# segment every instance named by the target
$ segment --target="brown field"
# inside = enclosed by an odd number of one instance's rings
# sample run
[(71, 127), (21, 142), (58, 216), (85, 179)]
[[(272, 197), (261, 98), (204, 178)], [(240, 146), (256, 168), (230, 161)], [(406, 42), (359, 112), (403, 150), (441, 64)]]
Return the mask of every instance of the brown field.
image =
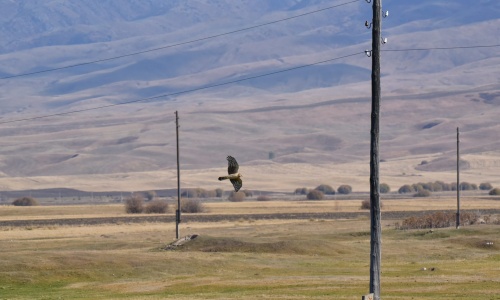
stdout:
[[(252, 214), (266, 213), (270, 214), (302, 212), (358, 212), (361, 200), (315, 201), (284, 201), (228, 203), (205, 203), (209, 210), (206, 214), (221, 216), (218, 222), (181, 222), (181, 235), (200, 234), (198, 238), (176, 251), (166, 251), (161, 249), (175, 239), (175, 223), (134, 223), (104, 224), (93, 226), (0, 226), (0, 289), (2, 298), (12, 299), (356, 299), (368, 292), (369, 276), (369, 221), (367, 217), (352, 219), (279, 219), (257, 220), (251, 218)], [(473, 225), (457, 229), (415, 230), (402, 231), (394, 229), (395, 218), (382, 221), (383, 228), (382, 263), (382, 295), (384, 299), (498, 299), (500, 244), (497, 225)], [(125, 216), (123, 205), (80, 206), (0, 207), (0, 221), (7, 220), (70, 218), (75, 216), (105, 218)], [(425, 210), (453, 209), (454, 198), (385, 200), (383, 211), (397, 211), (405, 207), (414, 211)], [(465, 197), (463, 205), (470, 209), (499, 209), (500, 201)], [(246, 213), (249, 217), (236, 220), (224, 220), (224, 216)]]

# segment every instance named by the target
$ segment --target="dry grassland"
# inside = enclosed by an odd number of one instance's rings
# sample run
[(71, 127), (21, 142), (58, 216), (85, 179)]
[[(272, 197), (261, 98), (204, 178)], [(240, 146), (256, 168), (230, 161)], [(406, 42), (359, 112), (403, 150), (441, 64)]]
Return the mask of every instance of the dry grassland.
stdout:
[[(0, 289), (2, 298), (11, 299), (349, 299), (357, 299), (368, 291), (369, 273), (369, 219), (353, 220), (247, 220), (200, 223), (181, 223), (181, 235), (200, 234), (199, 238), (176, 251), (160, 250), (175, 237), (175, 224), (153, 223), (88, 226), (12, 227), (0, 228)], [(405, 231), (394, 230), (394, 220), (383, 220), (382, 294), (385, 299), (498, 299), (500, 248), (497, 225), (480, 225), (454, 229), (440, 229), (433, 232), (415, 230)], [(359, 200), (346, 201), (298, 202), (282, 201), (230, 203), (207, 203), (211, 213), (228, 214), (236, 213), (287, 212), (306, 209), (311, 211), (356, 210)], [(11, 218), (13, 214), (19, 219), (35, 217), (52, 218), (73, 216), (79, 213), (91, 216), (123, 215), (123, 207), (116, 204), (96, 207), (75, 206), (19, 208), (0, 207), (0, 219)], [(403, 206), (419, 203), (434, 209), (450, 204), (453, 199), (437, 200), (405, 200)], [(489, 200), (478, 200), (477, 204), (490, 206)], [(385, 204), (386, 209), (399, 209), (401, 206)]]

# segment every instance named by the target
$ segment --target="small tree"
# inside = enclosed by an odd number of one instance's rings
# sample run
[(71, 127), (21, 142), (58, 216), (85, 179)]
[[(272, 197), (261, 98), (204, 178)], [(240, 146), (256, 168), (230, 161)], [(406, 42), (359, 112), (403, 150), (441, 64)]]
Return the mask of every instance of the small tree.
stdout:
[(349, 185), (342, 185), (338, 187), (337, 192), (340, 194), (350, 194), (352, 191), (352, 187)]
[(246, 195), (241, 191), (236, 192), (232, 191), (229, 196), (228, 199), (229, 201), (234, 202), (241, 202), (245, 199)]
[(17, 206), (36, 206), (38, 205), (38, 201), (35, 199), (31, 197), (23, 197), (17, 199), (12, 202), (12, 205)]
[(398, 191), (398, 193), (402, 194), (405, 193), (410, 193), (415, 192), (414, 188), (412, 188), (414, 187), (407, 184), (402, 186), (401, 186)]
[(335, 193), (335, 191), (330, 185), (322, 184), (317, 187), (314, 189), (320, 191), (325, 194), (330, 195), (334, 195)]
[(324, 197), (324, 193), (322, 191), (315, 189), (310, 191), (309, 192), (307, 195), (307, 199), (310, 200), (322, 200)]
[(500, 188), (492, 188), (494, 189), (490, 190), (489, 195), (500, 195)]
[(380, 190), (380, 193), (389, 193), (390, 191), (390, 187), (389, 185), (385, 183), (381, 183), (379, 186)]
[(125, 205), (127, 214), (128, 213), (142, 213), (144, 210), (144, 198), (139, 195), (135, 194), (130, 197), (126, 199), (126, 203)]
[(224, 192), (222, 189), (218, 188), (216, 190), (215, 188), (216, 196), (216, 197), (221, 198), (223, 196), (223, 192)]
[(151, 213), (163, 214), (167, 212), (168, 210), (168, 204), (166, 201), (160, 200), (154, 200), (150, 202), (149, 202), (145, 209), (145, 212), (150, 214)]
[(488, 190), (488, 191), (492, 189), (494, 187), (489, 183), (484, 182), (486, 183), (482, 183), (479, 185), (479, 189), (482, 190)]

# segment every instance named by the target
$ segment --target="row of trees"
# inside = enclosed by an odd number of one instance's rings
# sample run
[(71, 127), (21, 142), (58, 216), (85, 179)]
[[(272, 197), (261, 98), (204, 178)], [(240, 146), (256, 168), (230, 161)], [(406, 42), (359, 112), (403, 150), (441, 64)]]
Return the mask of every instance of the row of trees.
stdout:
[(457, 187), (461, 190), (490, 190), (489, 195), (500, 195), (500, 188), (493, 188), (491, 184), (486, 182), (479, 185), (473, 183), (465, 182), (461, 182), (458, 187), (456, 182), (450, 183), (446, 183), (442, 181), (436, 181), (432, 182), (422, 183), (422, 182), (410, 185), (408, 184), (401, 186), (398, 191), (401, 194), (410, 193), (414, 193), (414, 197), (425, 197), (430, 196), (431, 192), (452, 191), (457, 191)]
[[(336, 193), (345, 195), (352, 193), (352, 187), (349, 185), (340, 185), (336, 190), (331, 186), (326, 184), (322, 184), (313, 189), (301, 188), (297, 188), (294, 192), (294, 194), (299, 195), (307, 195), (307, 199), (312, 200), (322, 200), (325, 195), (335, 195)], [(383, 182), (380, 186), (380, 193), (389, 193), (391, 189), (389, 185)]]

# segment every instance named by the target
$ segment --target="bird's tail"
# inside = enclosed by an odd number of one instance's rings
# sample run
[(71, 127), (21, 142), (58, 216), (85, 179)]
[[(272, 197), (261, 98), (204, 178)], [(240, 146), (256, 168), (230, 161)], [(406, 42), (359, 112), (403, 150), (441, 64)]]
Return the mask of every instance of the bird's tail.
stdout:
[(228, 176), (221, 176), (223, 177), (218, 177), (218, 180), (221, 181), (229, 178), (226, 177)]

